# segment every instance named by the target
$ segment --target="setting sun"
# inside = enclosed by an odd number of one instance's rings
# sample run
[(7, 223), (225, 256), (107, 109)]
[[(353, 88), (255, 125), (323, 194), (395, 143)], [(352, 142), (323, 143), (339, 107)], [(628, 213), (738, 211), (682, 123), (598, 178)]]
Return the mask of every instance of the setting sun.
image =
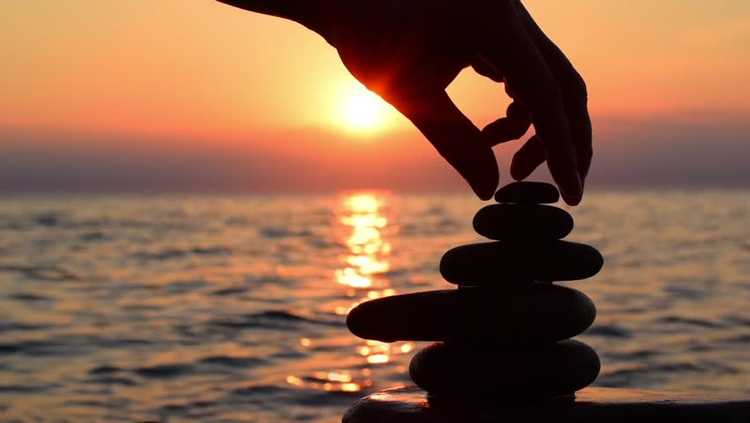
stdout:
[(349, 130), (357, 132), (373, 132), (384, 129), (390, 124), (391, 116), (393, 109), (381, 98), (356, 82), (342, 91), (339, 109), (334, 117), (340, 125)]

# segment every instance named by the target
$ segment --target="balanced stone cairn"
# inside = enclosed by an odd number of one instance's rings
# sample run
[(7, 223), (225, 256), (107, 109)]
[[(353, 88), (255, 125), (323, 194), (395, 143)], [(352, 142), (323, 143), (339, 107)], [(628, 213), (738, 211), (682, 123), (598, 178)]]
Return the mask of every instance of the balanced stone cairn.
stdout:
[(424, 292), (378, 299), (361, 304), (352, 310), (347, 319), (348, 328), (358, 337), (386, 342), (405, 341), (428, 341), (437, 342), (418, 352), (410, 363), (410, 376), (416, 384), (427, 392), (432, 404), (485, 403), (512, 405), (572, 399), (575, 392), (591, 384), (599, 374), (600, 362), (595, 350), (583, 343), (569, 339), (586, 330), (594, 321), (596, 310), (592, 301), (581, 292), (551, 283), (589, 278), (598, 273), (603, 264), (602, 256), (594, 247), (560, 240), (571, 232), (574, 225), (572, 217), (564, 210), (544, 204), (557, 203), (560, 194), (553, 185), (536, 182), (516, 182), (499, 189), (495, 198), (498, 203), (481, 209), (474, 218), (474, 228), (480, 235), (496, 241), (457, 247), (447, 252), (442, 259), (439, 271), (448, 282), (458, 285), (459, 289)]

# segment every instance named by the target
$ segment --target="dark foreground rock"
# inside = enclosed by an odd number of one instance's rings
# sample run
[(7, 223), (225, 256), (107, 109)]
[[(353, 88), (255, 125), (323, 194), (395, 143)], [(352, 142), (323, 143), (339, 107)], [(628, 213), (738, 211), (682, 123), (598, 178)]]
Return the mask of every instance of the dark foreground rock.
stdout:
[(498, 190), (495, 196), (495, 200), (500, 203), (540, 204), (550, 203), (554, 203), (558, 202), (560, 197), (559, 192), (555, 186), (548, 183), (538, 182), (515, 182), (505, 186)]
[(407, 387), (376, 393), (359, 401), (344, 416), (343, 423), (484, 423), (535, 421), (590, 423), (630, 423), (636, 420), (689, 423), (737, 423), (750, 421), (750, 400), (744, 399), (714, 397), (710, 395), (678, 394), (633, 390), (601, 388), (588, 388), (578, 392), (574, 400), (569, 401), (545, 400), (530, 404), (506, 402), (500, 397), (485, 405), (471, 405), (442, 406), (429, 403), (424, 392), (415, 387)]
[(600, 361), (595, 351), (587, 345), (577, 341), (569, 340), (542, 346), (522, 348), (448, 343), (437, 343), (420, 351), (412, 360), (409, 369), (411, 378), (416, 384), (436, 398), (451, 401), (457, 398), (485, 397), (494, 399), (516, 397), (520, 400), (568, 395), (586, 387), (597, 378), (600, 368)]
[(352, 310), (347, 317), (347, 325), (350, 331), (361, 338), (390, 342), (405, 340), (416, 341), (486, 341), (498, 344), (513, 345), (524, 345), (554, 342), (573, 337), (585, 331), (594, 321), (597, 312), (593, 303), (584, 293), (565, 287), (542, 283), (536, 283), (513, 290), (494, 290), (478, 288), (426, 292), (388, 297), (363, 303)]
[(542, 281), (566, 281), (586, 279), (597, 274), (603, 266), (603, 258), (595, 248), (587, 245), (564, 241), (526, 242), (506, 242), (502, 241), (461, 246), (448, 251), (443, 257), (440, 264), (440, 272), (447, 281), (461, 285), (502, 287), (531, 280)]
[(564, 210), (555, 207), (539, 205), (514, 205), (498, 204), (482, 208), (475, 216), (473, 222), (474, 228), (478, 234), (493, 240), (555, 240), (564, 238), (572, 231), (574, 224), (572, 216)]

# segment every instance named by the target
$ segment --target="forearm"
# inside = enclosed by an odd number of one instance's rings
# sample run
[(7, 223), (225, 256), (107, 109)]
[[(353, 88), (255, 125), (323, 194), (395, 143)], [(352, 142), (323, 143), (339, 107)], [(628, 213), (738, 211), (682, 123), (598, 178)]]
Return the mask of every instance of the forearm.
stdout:
[(300, 4), (306, 2), (303, 0), (296, 1), (292, 0), (217, 0), (223, 3), (247, 10), (259, 13), (281, 17), (289, 19), (295, 19), (296, 14), (295, 9), (298, 9)]
[(217, 0), (223, 3), (246, 10), (287, 19), (297, 22), (317, 32), (321, 33), (325, 28), (325, 8), (332, 6), (326, 1), (300, 0)]

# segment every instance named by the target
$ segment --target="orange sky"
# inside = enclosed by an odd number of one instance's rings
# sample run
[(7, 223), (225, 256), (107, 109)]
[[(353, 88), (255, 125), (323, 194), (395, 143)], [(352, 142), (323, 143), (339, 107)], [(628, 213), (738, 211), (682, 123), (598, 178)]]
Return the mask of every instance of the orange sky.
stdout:
[[(34, 143), (37, 149), (95, 148), (99, 152), (240, 151), (247, 155), (284, 154), (315, 158), (325, 154), (327, 166), (336, 166), (337, 157), (356, 161), (358, 155), (382, 155), (410, 160), (440, 160), (405, 120), (392, 111), (386, 127), (366, 137), (342, 129), (340, 122), (347, 91), (355, 84), (339, 62), (335, 51), (316, 35), (291, 22), (248, 13), (208, 0), (51, 1), (5, 0), (0, 18), (2, 69), (0, 85), (0, 155), (24, 143)], [(745, 76), (750, 73), (750, 3), (746, 0), (568, 0), (527, 0), (527, 4), (549, 35), (559, 43), (589, 82), (599, 150), (604, 154), (619, 141), (606, 138), (618, 128), (608, 122), (635, 121), (658, 127), (661, 122), (696, 122), (702, 125), (744, 126), (750, 116), (750, 92)], [(481, 125), (499, 116), (505, 104), (501, 89), (466, 70), (448, 91), (474, 121)], [(682, 132), (671, 135), (678, 142)]]

